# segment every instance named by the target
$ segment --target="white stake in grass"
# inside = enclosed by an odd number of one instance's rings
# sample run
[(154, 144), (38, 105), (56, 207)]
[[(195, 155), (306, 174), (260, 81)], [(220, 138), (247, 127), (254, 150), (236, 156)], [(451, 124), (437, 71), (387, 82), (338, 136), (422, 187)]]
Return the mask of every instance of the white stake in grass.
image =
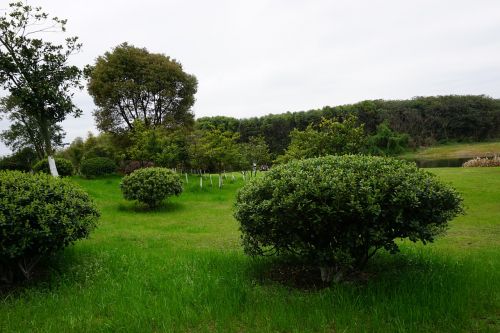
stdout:
[(213, 187), (212, 174), (209, 175), (210, 180), (210, 184), (212, 188)]
[(203, 187), (203, 178), (201, 174), (200, 176), (200, 189), (204, 188)]
[(186, 183), (189, 183), (188, 178), (188, 176), (186, 172), (185, 175)]

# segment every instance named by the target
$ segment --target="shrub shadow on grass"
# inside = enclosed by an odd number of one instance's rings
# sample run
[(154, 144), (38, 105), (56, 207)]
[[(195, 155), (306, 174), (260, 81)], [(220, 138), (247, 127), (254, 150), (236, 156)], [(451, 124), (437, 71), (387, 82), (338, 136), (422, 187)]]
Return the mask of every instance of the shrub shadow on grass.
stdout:
[(156, 208), (152, 209), (146, 205), (138, 202), (123, 202), (118, 205), (118, 210), (123, 212), (142, 213), (164, 213), (171, 212), (180, 211), (184, 209), (184, 204), (177, 202), (166, 201)]
[[(386, 253), (380, 253), (372, 259), (366, 267), (362, 270), (350, 272), (337, 285), (343, 285), (364, 286), (368, 284), (386, 286), (390, 288), (399, 286), (405, 288), (409, 286), (424, 288), (445, 281), (449, 281), (456, 285), (465, 284), (470, 277), (467, 272), (473, 269), (474, 264), (469, 261), (456, 260), (429, 253), (400, 253), (393, 255)], [(291, 289), (306, 291), (316, 291), (335, 286), (335, 283), (328, 283), (321, 280), (320, 271), (318, 267), (291, 260), (285, 260), (278, 258), (266, 258), (264, 259), (257, 259), (251, 264), (252, 268), (249, 274), (261, 285), (279, 284)]]
[[(266, 285), (279, 284), (291, 289), (306, 291), (318, 291), (332, 286), (335, 283), (322, 281), (319, 267), (313, 266), (298, 262), (275, 259), (264, 262), (256, 263), (256, 270), (251, 273), (253, 278), (261, 285)], [(340, 283), (344, 284), (347, 283), (362, 285), (375, 278), (376, 273), (372, 271), (367, 270), (365, 271), (353, 271), (346, 275)]]
[(9, 299), (21, 297), (27, 290), (36, 289), (37, 293), (48, 293), (62, 285), (84, 285), (90, 281), (101, 271), (104, 266), (102, 262), (105, 258), (92, 252), (85, 252), (77, 251), (72, 247), (64, 250), (50, 257), (41, 259), (33, 272), (33, 276), (27, 281), (20, 272), (16, 272), (16, 280), (12, 283), (8, 284), (0, 282), (0, 301), (5, 301)]

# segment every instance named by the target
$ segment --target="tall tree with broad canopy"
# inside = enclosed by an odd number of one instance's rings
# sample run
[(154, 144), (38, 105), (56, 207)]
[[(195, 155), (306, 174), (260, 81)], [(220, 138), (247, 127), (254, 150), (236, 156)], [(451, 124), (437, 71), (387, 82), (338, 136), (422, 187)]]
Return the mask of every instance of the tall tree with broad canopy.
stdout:
[(82, 89), (80, 82), (82, 73), (79, 68), (68, 64), (68, 57), (81, 49), (81, 45), (76, 37), (70, 37), (60, 44), (42, 40), (39, 35), (50, 32), (65, 32), (66, 20), (55, 17), (51, 17), (39, 7), (32, 7), (23, 2), (14, 2), (9, 5), (10, 11), (0, 16), (0, 86), (8, 92), (16, 107), (11, 111), (28, 120), (28, 125), (21, 126), (20, 130), (36, 129), (42, 142), (43, 153), (48, 157), (52, 175), (57, 176), (57, 171), (53, 157), (53, 141), (54, 135), (60, 128), (57, 124), (63, 121), (68, 115), (79, 116), (82, 112), (72, 102), (74, 88)]
[(98, 108), (94, 113), (97, 126), (101, 131), (116, 133), (134, 129), (134, 122), (139, 119), (147, 129), (162, 128), (176, 129), (180, 127), (191, 126), (194, 122), (194, 116), (191, 109), (195, 101), (194, 96), (197, 90), (197, 80), (195, 76), (185, 73), (180, 63), (162, 54), (151, 53), (144, 48), (138, 48), (124, 42), (112, 50), (97, 58), (95, 65), (87, 67), (85, 73), (88, 78), (88, 91)]

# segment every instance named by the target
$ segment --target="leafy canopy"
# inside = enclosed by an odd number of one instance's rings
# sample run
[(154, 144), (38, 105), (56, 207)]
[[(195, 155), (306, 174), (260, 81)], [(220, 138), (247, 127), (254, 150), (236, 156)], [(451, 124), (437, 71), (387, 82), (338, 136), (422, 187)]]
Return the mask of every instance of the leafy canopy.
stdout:
[(296, 159), (300, 159), (332, 155), (352, 154), (361, 152), (365, 144), (365, 140), (364, 125), (358, 125), (356, 117), (351, 115), (346, 118), (342, 122), (336, 119), (330, 119), (322, 118), (316, 129), (311, 123), (304, 131), (294, 129), (290, 134), (291, 142), (284, 154), (278, 158), (278, 162), (284, 162)]
[(124, 42), (112, 50), (97, 58), (95, 65), (86, 69), (86, 74), (89, 80), (87, 88), (98, 108), (94, 114), (97, 126), (101, 130), (107, 132), (120, 132), (124, 130), (132, 130), (134, 126), (134, 121), (139, 120), (148, 128), (176, 128), (192, 124), (194, 116), (190, 109), (195, 101), (194, 95), (197, 89), (197, 81), (195, 76), (185, 73), (180, 63), (162, 54), (150, 53), (144, 48), (138, 48)]
[(360, 269), (377, 250), (384, 249), (392, 253), (398, 250), (397, 239), (407, 238), (412, 241), (431, 242), (447, 228), (449, 221), (462, 212), (462, 199), (454, 189), (439, 181), (433, 174), (418, 168), (414, 163), (390, 158), (356, 155), (343, 155), (297, 160), (273, 168), (262, 177), (254, 178), (237, 193), (235, 217), (240, 223), (245, 253), (252, 255), (276, 254), (281, 255), (291, 255), (312, 265), (331, 268), (331, 271), (341, 275), (353, 269)]
[[(52, 154), (52, 140), (56, 132), (61, 130), (55, 125), (62, 121), (69, 115), (79, 116), (82, 112), (72, 102), (73, 90), (80, 87), (81, 71), (78, 67), (67, 64), (69, 56), (81, 49), (77, 37), (70, 37), (60, 44), (42, 40), (38, 36), (43, 33), (52, 32), (65, 32), (66, 21), (55, 17), (51, 17), (39, 7), (32, 7), (21, 2), (10, 3), (10, 12), (0, 16), (0, 86), (10, 94), (11, 103), (14, 107), (7, 109), (9, 113), (18, 115), (11, 119), (17, 127), (14, 131), (27, 131), (31, 128), (35, 130), (44, 143), (42, 148), (36, 142), (32, 142), (33, 147), (43, 150), (43, 154)], [(26, 132), (25, 136), (31, 140), (33, 136)]]

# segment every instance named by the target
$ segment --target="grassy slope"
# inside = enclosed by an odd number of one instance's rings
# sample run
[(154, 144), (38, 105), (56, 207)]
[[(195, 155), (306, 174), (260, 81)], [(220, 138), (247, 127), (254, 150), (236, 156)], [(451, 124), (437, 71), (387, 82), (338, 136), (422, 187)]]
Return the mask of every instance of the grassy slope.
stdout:
[(412, 159), (436, 159), (459, 158), (472, 158), (480, 156), (491, 156), (495, 154), (500, 155), (500, 142), (482, 142), (480, 143), (471, 143), (449, 144), (436, 146), (422, 149), (417, 151), (404, 154), (401, 157)]
[(468, 206), (468, 215), (454, 221), (447, 237), (425, 247), (406, 242), (402, 243), (402, 252), (396, 256), (380, 255), (374, 259), (370, 269), (376, 275), (366, 284), (344, 284), (314, 292), (291, 290), (275, 283), (261, 282), (260, 274), (266, 267), (266, 260), (252, 261), (241, 253), (237, 226), (230, 213), (235, 191), (240, 184), (230, 184), (223, 190), (200, 192), (192, 178), (191, 188), (179, 198), (175, 198), (159, 212), (137, 211), (133, 205), (122, 200), (118, 187), (119, 179), (113, 178), (89, 181), (76, 179), (97, 201), (102, 211), (101, 226), (89, 240), (80, 241), (51, 262), (52, 276), (15, 294), (0, 296), (0, 332), (126, 331), (135, 332), (313, 332), (417, 332), (498, 331), (500, 327), (500, 169), (456, 169), (433, 170), (443, 179), (451, 182), (463, 192)]

